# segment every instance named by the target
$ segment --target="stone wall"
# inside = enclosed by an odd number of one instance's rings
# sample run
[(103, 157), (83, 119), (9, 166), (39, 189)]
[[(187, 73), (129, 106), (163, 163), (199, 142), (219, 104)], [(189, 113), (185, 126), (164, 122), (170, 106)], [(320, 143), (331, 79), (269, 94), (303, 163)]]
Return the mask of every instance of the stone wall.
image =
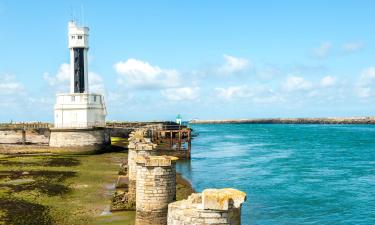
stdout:
[[(42, 129), (26, 130), (25, 135), (25, 142), (28, 144), (47, 144), (49, 143), (49, 139), (50, 133), (48, 128), (43, 129), (41, 128)], [(23, 138), (22, 129), (2, 129), (4, 130), (0, 130), (0, 144), (19, 144), (23, 143)]]
[(136, 161), (137, 165), (136, 199), (136, 225), (167, 225), (168, 204), (176, 200), (176, 169), (175, 162), (178, 158), (167, 156), (152, 156), (148, 157), (138, 156)]
[(169, 204), (168, 209), (168, 225), (211, 225), (216, 224), (225, 225), (241, 225), (241, 205), (246, 199), (246, 193), (230, 188), (228, 189), (207, 189), (202, 192), (202, 194), (193, 194), (186, 200), (179, 201)]
[(82, 147), (89, 146), (96, 147), (98, 151), (105, 146), (110, 145), (110, 135), (107, 129), (103, 128), (104, 129), (98, 128), (91, 129), (51, 129), (51, 133), (49, 145), (52, 147)]

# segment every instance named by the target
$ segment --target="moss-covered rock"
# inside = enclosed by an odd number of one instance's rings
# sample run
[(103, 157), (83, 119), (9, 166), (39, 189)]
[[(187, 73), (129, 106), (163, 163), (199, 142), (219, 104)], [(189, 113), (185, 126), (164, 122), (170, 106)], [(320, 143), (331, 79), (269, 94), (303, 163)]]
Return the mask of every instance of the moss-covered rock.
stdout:
[(129, 202), (128, 199), (128, 192), (126, 191), (120, 190), (116, 190), (112, 199), (110, 211), (134, 211), (136, 206), (134, 201)]

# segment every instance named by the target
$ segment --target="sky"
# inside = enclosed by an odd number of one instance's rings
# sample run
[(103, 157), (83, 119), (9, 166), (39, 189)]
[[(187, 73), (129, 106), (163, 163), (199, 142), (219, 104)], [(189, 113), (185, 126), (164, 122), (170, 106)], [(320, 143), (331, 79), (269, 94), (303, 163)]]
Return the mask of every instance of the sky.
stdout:
[(107, 120), (133, 121), (156, 120), (174, 120), (177, 114), (181, 114), (184, 120), (197, 119), (216, 119), (296, 117), (375, 116), (375, 0), (318, 0), (310, 1), (290, 0), (226, 1), (220, 0), (162, 1), (94, 1), (90, 0), (42, 1), (0, 0), (0, 121), (52, 121), (56, 93), (69, 92), (69, 51), (67, 45), (67, 27), (70, 19), (90, 27), (89, 72), (90, 91), (104, 94), (108, 113)]

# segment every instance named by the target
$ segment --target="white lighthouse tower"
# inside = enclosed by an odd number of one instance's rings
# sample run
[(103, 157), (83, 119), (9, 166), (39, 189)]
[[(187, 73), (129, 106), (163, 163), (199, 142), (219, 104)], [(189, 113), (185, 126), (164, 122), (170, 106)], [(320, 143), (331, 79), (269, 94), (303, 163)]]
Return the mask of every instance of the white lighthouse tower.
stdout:
[(73, 21), (68, 24), (68, 35), (70, 54), (70, 93), (57, 94), (57, 99), (54, 108), (54, 126), (51, 130), (49, 145), (52, 147), (59, 147), (65, 150), (81, 152), (81, 151), (102, 150), (110, 144), (110, 135), (109, 131), (105, 126), (106, 109), (103, 95), (89, 92), (88, 62), (87, 58), (87, 54), (89, 47), (88, 43), (89, 31), (88, 27), (79, 26)]
[(68, 27), (69, 30), (68, 35), (68, 44), (70, 51), (70, 93), (58, 94), (54, 110), (55, 111), (54, 120), (54, 127), (62, 129), (67, 128), (83, 128), (104, 127), (105, 125), (106, 109), (103, 96), (99, 94), (91, 93), (89, 91), (88, 63), (87, 54), (89, 47), (88, 41), (89, 33), (89, 28), (78, 26), (74, 21), (70, 21)]

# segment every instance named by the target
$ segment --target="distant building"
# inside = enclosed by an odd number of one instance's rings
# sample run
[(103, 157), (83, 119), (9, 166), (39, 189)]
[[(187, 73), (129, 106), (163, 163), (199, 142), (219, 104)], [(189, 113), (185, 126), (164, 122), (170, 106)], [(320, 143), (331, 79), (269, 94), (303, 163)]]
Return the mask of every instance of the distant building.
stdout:
[(176, 123), (180, 125), (182, 125), (182, 118), (180, 114), (178, 114), (176, 118)]
[(87, 53), (89, 48), (88, 39), (89, 27), (79, 27), (74, 21), (70, 21), (68, 27), (69, 30), (68, 35), (70, 54), (70, 93), (58, 94), (54, 110), (54, 128), (80, 128), (103, 127), (105, 126), (106, 109), (104, 101), (104, 97), (101, 94), (89, 93), (88, 70), (88, 62)]

